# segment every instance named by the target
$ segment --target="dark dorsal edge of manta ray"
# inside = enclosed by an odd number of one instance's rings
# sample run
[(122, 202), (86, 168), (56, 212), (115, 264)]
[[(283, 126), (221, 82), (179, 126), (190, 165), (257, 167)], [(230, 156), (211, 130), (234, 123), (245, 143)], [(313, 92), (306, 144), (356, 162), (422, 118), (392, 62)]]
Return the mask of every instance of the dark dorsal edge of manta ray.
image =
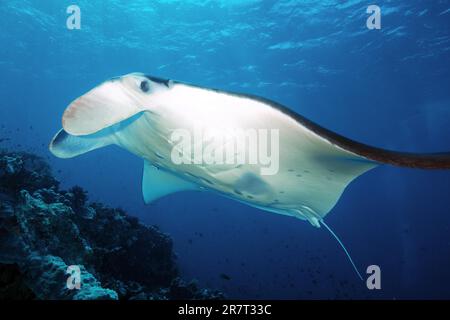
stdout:
[[(340, 240), (324, 222), (324, 217), (334, 206), (349, 183), (356, 177), (380, 164), (429, 169), (450, 169), (450, 153), (417, 154), (391, 151), (370, 146), (353, 141), (320, 126), (277, 103), (259, 97), (205, 88), (171, 80), (165, 80), (138, 73), (133, 73), (104, 82), (72, 102), (65, 111), (62, 120), (62, 128), (51, 141), (50, 150), (56, 157), (71, 158), (104, 146), (117, 145), (144, 159), (144, 171), (142, 185), (143, 196), (146, 204), (171, 193), (187, 190), (208, 190), (266, 211), (292, 216), (308, 221), (316, 227), (325, 226), (341, 245), (359, 277), (362, 278), (348, 252)], [(261, 174), (263, 165), (258, 163), (210, 163), (182, 161), (176, 164), (171, 156), (190, 150), (191, 142), (182, 144), (171, 135), (179, 128), (195, 137), (196, 131), (205, 132), (215, 128), (278, 131), (278, 173), (270, 175)], [(223, 152), (225, 139), (213, 135), (208, 136), (207, 147), (216, 154)], [(250, 152), (248, 144), (242, 152)]]

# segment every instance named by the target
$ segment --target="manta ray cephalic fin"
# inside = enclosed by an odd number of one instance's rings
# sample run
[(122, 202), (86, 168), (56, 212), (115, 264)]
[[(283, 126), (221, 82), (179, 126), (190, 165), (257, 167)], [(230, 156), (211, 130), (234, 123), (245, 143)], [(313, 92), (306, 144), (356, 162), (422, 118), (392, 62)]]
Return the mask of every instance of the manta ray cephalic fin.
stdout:
[(143, 197), (146, 204), (148, 204), (166, 195), (182, 191), (199, 190), (198, 186), (174, 175), (164, 170), (158, 168), (154, 166), (148, 161), (144, 160), (144, 170), (143, 174), (142, 187)]
[(53, 155), (57, 157), (65, 159), (72, 158), (77, 156), (99, 148), (107, 146), (112, 144), (112, 139), (107, 131), (100, 132), (95, 134), (84, 136), (74, 136), (68, 133), (62, 128), (54, 137), (51, 142), (49, 148)]

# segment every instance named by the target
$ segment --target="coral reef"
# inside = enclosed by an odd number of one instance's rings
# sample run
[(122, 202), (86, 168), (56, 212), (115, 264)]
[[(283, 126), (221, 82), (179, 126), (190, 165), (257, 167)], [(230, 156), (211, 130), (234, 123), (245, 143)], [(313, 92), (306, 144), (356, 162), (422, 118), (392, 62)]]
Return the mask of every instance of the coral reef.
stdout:
[[(156, 227), (143, 225), (134, 217), (127, 215), (123, 210), (110, 208), (100, 203), (89, 203), (87, 193), (80, 187), (76, 186), (66, 191), (60, 190), (58, 181), (51, 175), (50, 167), (40, 158), (32, 154), (22, 153), (0, 152), (0, 299), (220, 299), (224, 297), (220, 292), (197, 288), (196, 282), (186, 283), (179, 277), (170, 237), (160, 232)], [(79, 289), (69, 289), (67, 283), (69, 266), (79, 266), (81, 282)]]

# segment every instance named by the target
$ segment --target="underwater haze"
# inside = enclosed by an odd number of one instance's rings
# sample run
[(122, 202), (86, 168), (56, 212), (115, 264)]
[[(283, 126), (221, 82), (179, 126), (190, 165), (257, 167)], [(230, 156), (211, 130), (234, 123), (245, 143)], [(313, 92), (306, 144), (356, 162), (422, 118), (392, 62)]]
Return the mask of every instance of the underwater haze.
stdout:
[[(88, 190), (91, 199), (122, 208), (148, 225), (156, 225), (172, 238), (182, 277), (197, 279), (201, 286), (220, 289), (229, 298), (250, 299), (450, 299), (450, 170), (422, 170), (380, 166), (352, 182), (325, 220), (344, 242), (357, 266), (364, 272), (369, 265), (379, 265), (381, 272), (381, 290), (370, 290), (355, 274), (341, 247), (325, 228), (314, 228), (308, 222), (262, 211), (211, 193), (188, 192), (169, 195), (149, 205), (144, 204), (141, 190), (142, 160), (114, 146), (101, 149), (74, 159), (60, 160), (49, 154), (48, 144), (61, 125), (61, 115), (70, 102), (107, 79), (133, 72), (138, 72), (224, 90), (258, 95), (278, 102), (324, 127), (357, 141), (392, 150), (415, 152), (441, 152), (450, 150), (450, 1), (401, 0), (395, 1), (282, 0), (278, 1), (260, 0), (165, 0), (94, 0), (1, 0), (0, 5), (0, 148), (33, 152), (47, 159), (64, 188), (79, 185)], [(368, 29), (366, 22), (370, 15), (366, 10), (370, 4), (381, 7), (381, 29)], [(81, 11), (80, 29), (68, 29), (66, 22), (70, 15), (65, 9), (76, 4)]]

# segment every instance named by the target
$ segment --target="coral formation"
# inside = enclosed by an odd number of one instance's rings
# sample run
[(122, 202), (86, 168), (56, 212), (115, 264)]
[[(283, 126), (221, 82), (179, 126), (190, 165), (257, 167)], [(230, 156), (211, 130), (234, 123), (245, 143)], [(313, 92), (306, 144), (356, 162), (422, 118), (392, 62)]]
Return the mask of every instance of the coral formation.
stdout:
[[(51, 175), (50, 167), (40, 158), (32, 154), (22, 153), (0, 152), (0, 298), (6, 299), (219, 299), (224, 297), (220, 292), (197, 288), (196, 282), (186, 283), (180, 279), (175, 261), (171, 238), (159, 231), (156, 227), (143, 225), (134, 217), (127, 215), (123, 210), (110, 208), (100, 203), (89, 203), (87, 194), (81, 187), (76, 186), (66, 191), (60, 190), (58, 181)], [(81, 284), (79, 289), (71, 289), (67, 288), (68, 268), (71, 264), (79, 267)]]

